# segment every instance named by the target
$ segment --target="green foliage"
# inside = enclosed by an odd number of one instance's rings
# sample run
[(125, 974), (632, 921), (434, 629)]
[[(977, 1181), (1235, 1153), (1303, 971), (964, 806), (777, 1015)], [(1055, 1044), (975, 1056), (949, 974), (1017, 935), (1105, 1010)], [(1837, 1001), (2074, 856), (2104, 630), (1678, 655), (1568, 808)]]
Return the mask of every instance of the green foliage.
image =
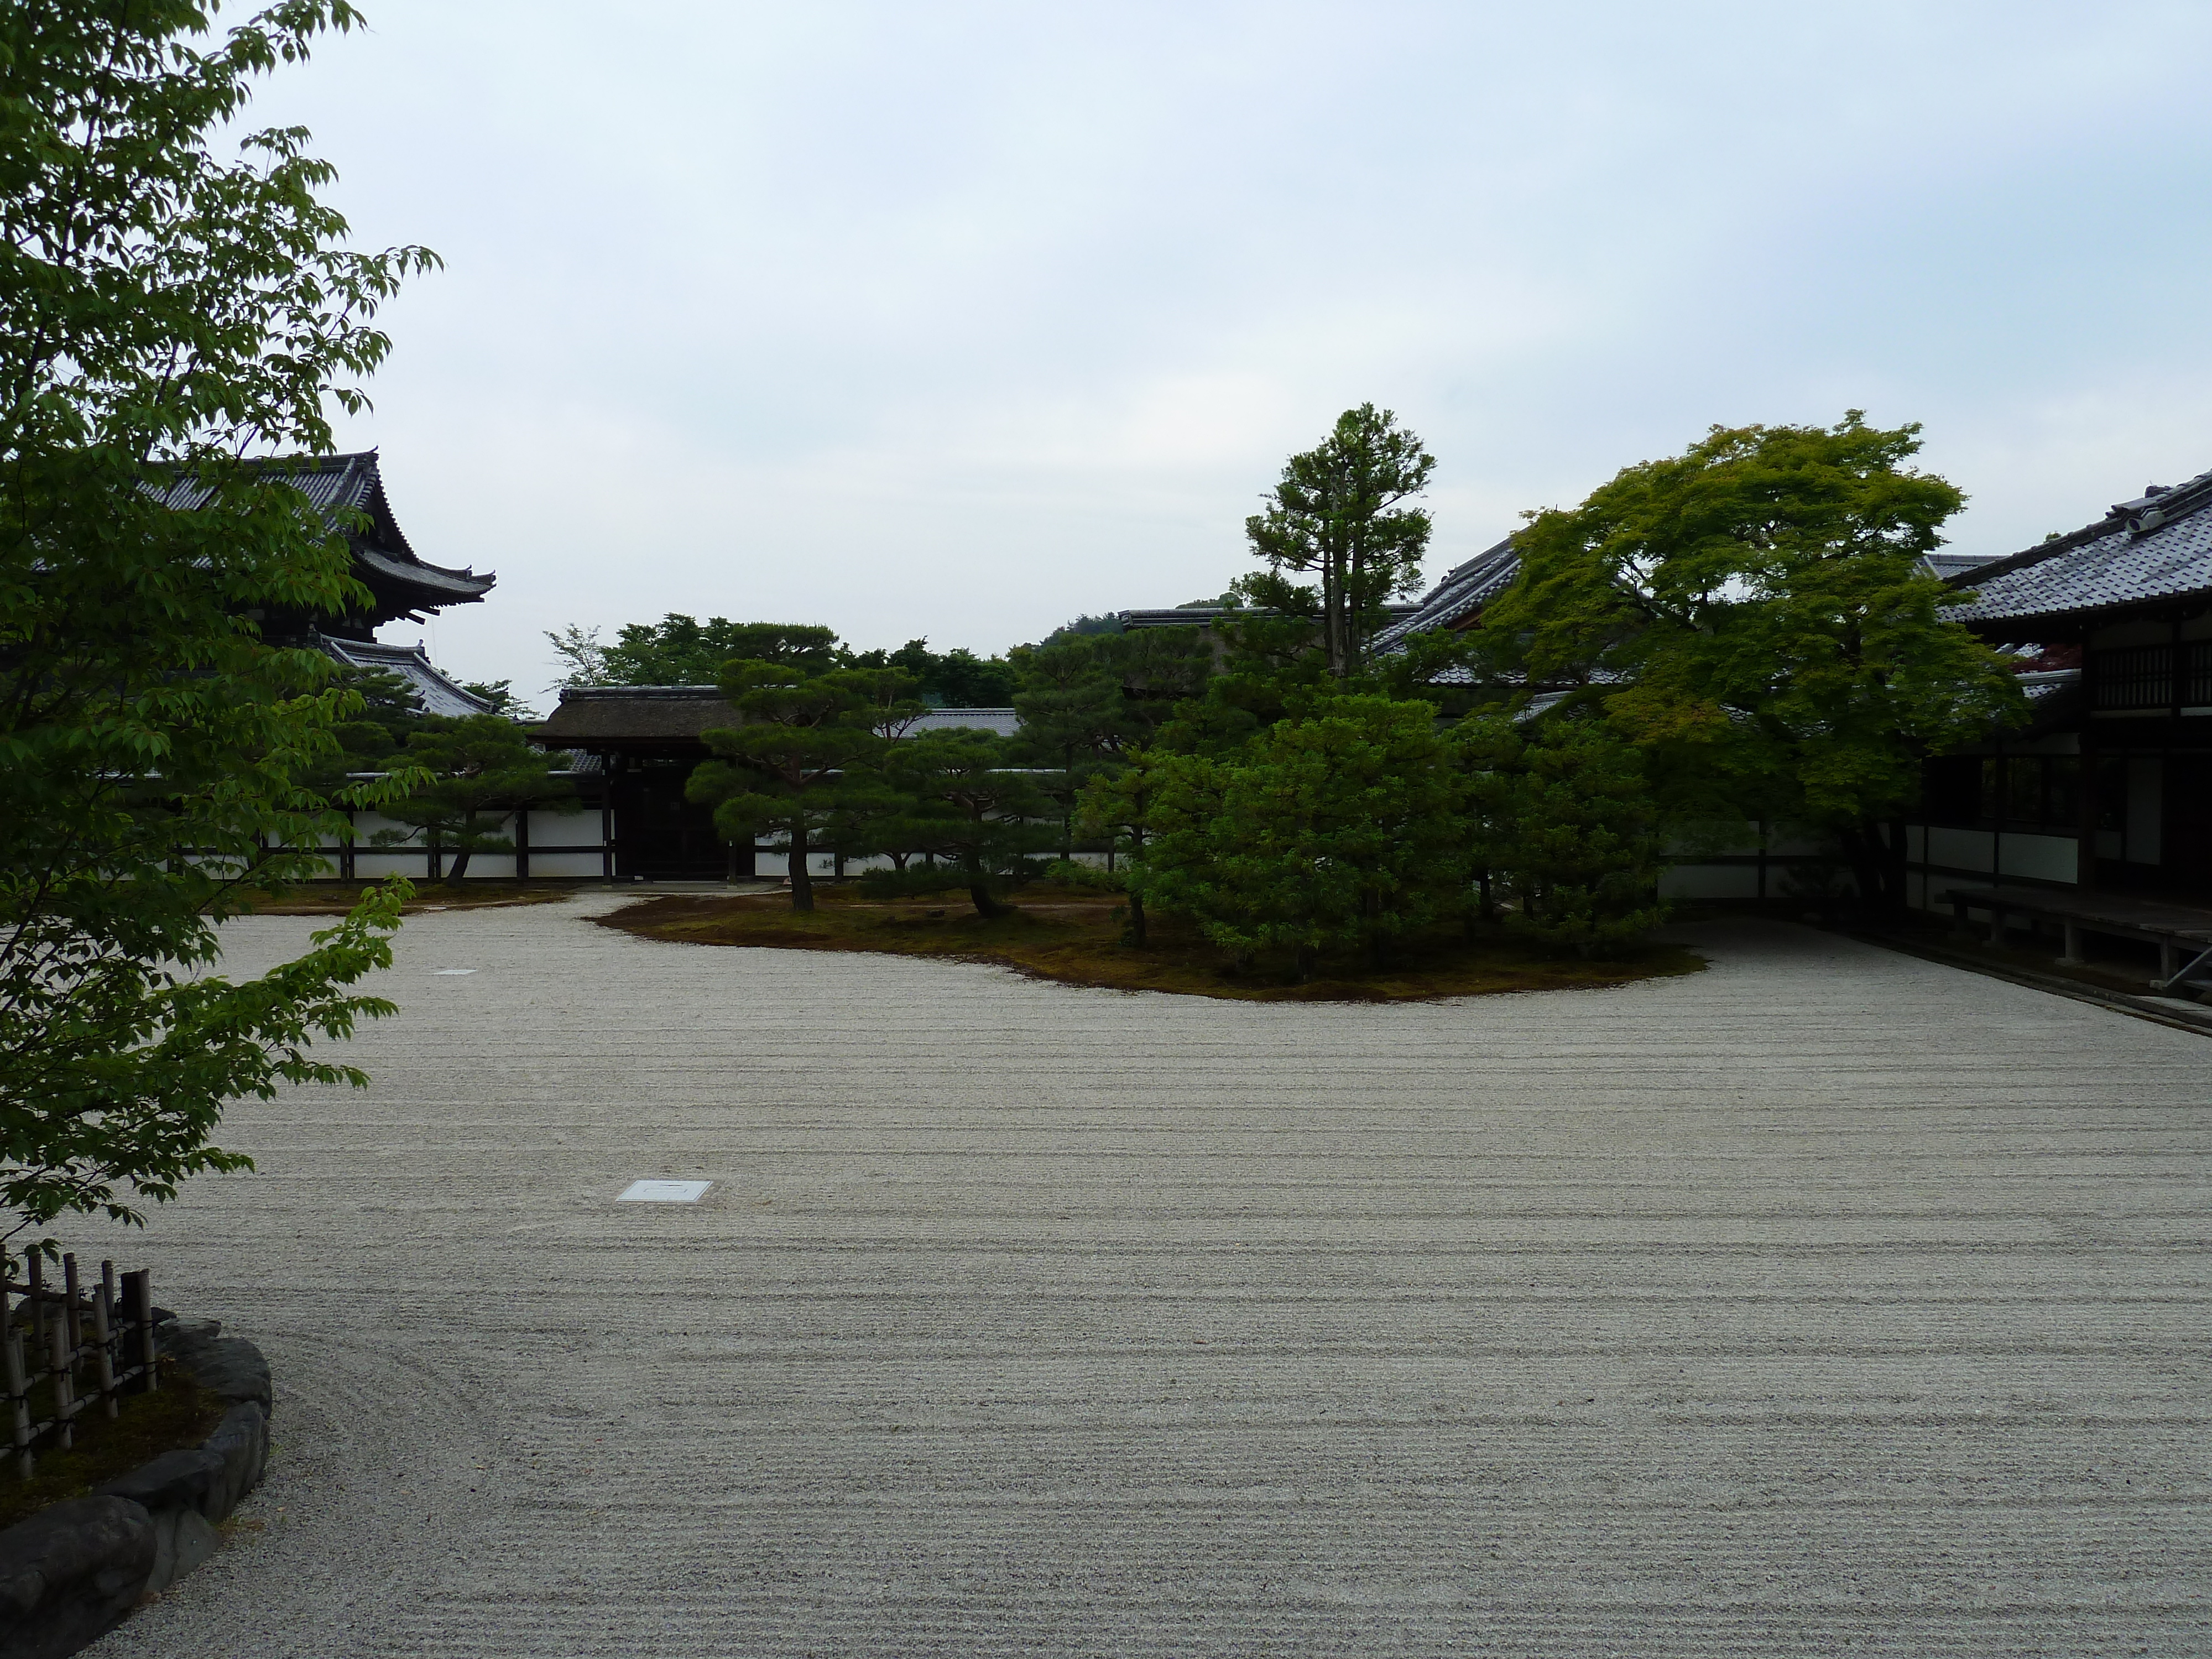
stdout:
[(1656, 897), (1660, 850), (1657, 817), (1639, 751), (1599, 717), (1552, 714), (1522, 727), (1507, 714), (1471, 716), (1455, 732), (1463, 761), (1469, 769), (1474, 830), (1468, 850), (1485, 880), (1484, 903), (1509, 891), (1519, 902), (1509, 922), (1516, 930), (1587, 957), (1618, 954), (1665, 921), (1664, 908)]
[(1322, 950), (1359, 946), (1379, 963), (1392, 941), (1459, 908), (1466, 879), (1465, 781), (1428, 704), (1347, 695), (1320, 699), (1268, 729), (1238, 756), (1166, 755), (1154, 763), (1146, 845), (1133, 859), (1129, 890), (1150, 903), (1192, 915), (1215, 942), (1243, 956), (1269, 949), (1291, 951), (1304, 978)]
[(811, 676), (841, 667), (897, 670), (913, 678), (919, 698), (928, 706), (1005, 707), (1012, 699), (1016, 681), (1012, 666), (1001, 658), (981, 658), (965, 647), (934, 653), (923, 638), (910, 641), (897, 650), (854, 651), (841, 642), (834, 630), (817, 625), (733, 622), (717, 617), (703, 623), (689, 616), (672, 612), (656, 623), (624, 624), (611, 645), (601, 643), (599, 629), (573, 626), (545, 635), (563, 667), (558, 683), (563, 686), (692, 684), (716, 684), (733, 661), (764, 661)]
[(1090, 891), (1121, 892), (1127, 890), (1127, 872), (1070, 860), (1054, 860), (1042, 872), (1044, 879), (1066, 887)]
[(1062, 859), (1073, 854), (1079, 797), (1091, 781), (1121, 769), (1133, 747), (1152, 740), (1179, 704), (1203, 690), (1210, 673), (1213, 654), (1202, 629), (1194, 628), (1146, 629), (1117, 635), (1070, 635), (1043, 646), (1017, 647), (1011, 656), (1021, 683), (1013, 704), (1022, 722), (1016, 752), (1040, 768), (1039, 785), (1060, 809)]
[(510, 720), (535, 723), (541, 716), (513, 691), (512, 680), (502, 679), (497, 681), (461, 682), (463, 689), (489, 704), (485, 712)]
[(963, 647), (942, 653), (930, 652), (926, 639), (915, 639), (892, 653), (879, 649), (845, 654), (844, 660), (855, 666), (895, 667), (915, 678), (922, 700), (931, 707), (975, 708), (1004, 708), (1013, 700), (1017, 674), (1012, 664), (1000, 657), (981, 658)]
[(1875, 902), (1899, 902), (1894, 872), (1880, 854), (1872, 826), (1914, 800), (1924, 757), (2024, 715), (2023, 695), (2001, 658), (1941, 612), (1960, 599), (1920, 567), (1963, 498), (1950, 483), (1905, 465), (1919, 447), (1918, 428), (1872, 428), (1853, 410), (1836, 428), (1717, 428), (1680, 456), (1627, 468), (1576, 509), (1536, 514), (1519, 536), (1521, 576), (1488, 610), (1480, 637), (1492, 663), (1545, 683), (1613, 682), (1608, 715), (1633, 741), (1656, 750), (1675, 779), (1702, 777), (1715, 793), (1734, 796), (1743, 817), (1783, 817), (1832, 829), (1851, 851), (1862, 894)]
[(325, 795), (344, 787), (347, 775), (386, 770), (411, 733), (421, 728), (426, 719), (412, 687), (398, 676), (382, 670), (343, 670), (336, 681), (340, 688), (359, 700), (353, 712), (332, 729), (343, 755), (337, 766), (318, 777), (318, 787)]
[[(370, 319), (405, 275), (434, 263), (423, 249), (349, 252), (343, 219), (316, 198), (332, 176), (295, 128), (247, 135), (237, 161), (216, 155), (258, 74), (306, 56), (316, 34), (359, 21), (342, 0), (289, 0), (213, 40), (202, 7), (179, 0), (45, 0), (0, 13), (0, 1191), (11, 1251), (71, 1212), (131, 1221), (195, 1171), (246, 1167), (209, 1143), (226, 1100), (297, 1081), (362, 1083), (360, 1073), (307, 1058), (314, 1040), (341, 1038), (390, 1005), (343, 989), (386, 963), (398, 897), (375, 894), (300, 959), (242, 984), (209, 972), (221, 956), (214, 924), (243, 903), (242, 889), (319, 872), (321, 841), (347, 827), (313, 781), (343, 769), (339, 728), (365, 714), (362, 695), (333, 684), (327, 659), (264, 642), (248, 614), (338, 617), (366, 608), (343, 540), (279, 467), (241, 464), (240, 455), (331, 447), (325, 406), (364, 407), (358, 385), (389, 350)], [(344, 803), (372, 806), (407, 778), (345, 790)], [(201, 487), (189, 511), (164, 506), (160, 492), (186, 478)]]
[(600, 630), (572, 624), (557, 632), (548, 630), (544, 634), (562, 666), (554, 682), (560, 688), (598, 686), (609, 684), (605, 647), (599, 637)]
[(1071, 636), (1097, 635), (1117, 635), (1125, 631), (1120, 615), (1110, 613), (1093, 616), (1086, 613), (1079, 615), (1056, 629), (1042, 642), (1045, 646), (1050, 646)]
[[(599, 683), (611, 685), (717, 684), (728, 664), (740, 660), (766, 662), (809, 675), (824, 672), (838, 664), (839, 653), (836, 631), (823, 626), (760, 623), (741, 623), (714, 617), (703, 624), (688, 615), (671, 613), (658, 623), (625, 625), (618, 629), (616, 641), (600, 651)], [(548, 635), (560, 651), (565, 637)]]
[(1259, 613), (1215, 619), (1214, 634), (1222, 645), (1219, 661), (1173, 709), (1174, 718), (1160, 728), (1156, 740), (1163, 749), (1181, 752), (1231, 753), (1328, 689), (1370, 690), (1364, 676), (1333, 679), (1325, 659), (1313, 648), (1314, 629), (1310, 618)]
[(1052, 803), (1027, 773), (1014, 767), (1009, 741), (986, 731), (956, 728), (926, 732), (890, 744), (879, 756), (877, 776), (897, 804), (884, 836), (931, 856), (935, 864), (870, 872), (860, 878), (863, 892), (887, 896), (965, 888), (980, 915), (1000, 914), (1001, 895), (1036, 878), (1041, 867), (1031, 856), (1049, 848), (1056, 837), (1049, 825), (1035, 822), (1050, 813)]
[(816, 672), (801, 663), (757, 659), (729, 662), (719, 678), (721, 692), (741, 718), (738, 726), (708, 731), (703, 739), (719, 758), (701, 763), (686, 783), (690, 799), (714, 804), (716, 829), (729, 843), (750, 842), (764, 834), (785, 837), (793, 910), (809, 911), (815, 908), (808, 855), (825, 836), (849, 843), (858, 837), (857, 818), (882, 818), (891, 808), (867, 769), (881, 755), (892, 732), (921, 711), (912, 678), (896, 668), (835, 668)]
[[(515, 843), (503, 830), (508, 814), (569, 798), (574, 793), (569, 781), (552, 775), (568, 757), (550, 754), (530, 744), (520, 725), (495, 714), (456, 718), (427, 717), (408, 736), (403, 759), (428, 777), (408, 795), (382, 806), (383, 814), (427, 834), (432, 849), (452, 856), (446, 880), (461, 883), (474, 854), (511, 853)], [(386, 846), (408, 838), (406, 832), (383, 831), (373, 839)]]
[[(1432, 525), (1425, 512), (1398, 505), (1425, 488), (1436, 464), (1415, 434), (1397, 426), (1395, 415), (1366, 404), (1342, 414), (1322, 445), (1290, 458), (1264, 511), (1247, 520), (1247, 538), (1268, 569), (1240, 580), (1235, 591), (1260, 607), (1316, 621), (1328, 672), (1342, 679), (1364, 661), (1366, 640), (1383, 621), (1389, 599), (1414, 591)], [(1293, 583), (1284, 572), (1310, 573), (1318, 578), (1317, 588)]]

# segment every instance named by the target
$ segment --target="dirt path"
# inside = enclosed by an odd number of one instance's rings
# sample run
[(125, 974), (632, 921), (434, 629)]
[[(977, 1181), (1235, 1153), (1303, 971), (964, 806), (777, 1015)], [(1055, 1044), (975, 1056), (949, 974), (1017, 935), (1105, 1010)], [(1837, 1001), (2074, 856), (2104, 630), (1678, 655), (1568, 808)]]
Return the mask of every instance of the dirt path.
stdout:
[[(1397, 1006), (1273, 1006), (1069, 989), (967, 964), (653, 945), (581, 921), (597, 900), (414, 919), (386, 988), (406, 1009), (356, 1045), (378, 1085), (239, 1107), (225, 1139), (261, 1160), (259, 1175), (204, 1182), (117, 1255), (157, 1262), (162, 1297), (263, 1340), (279, 1376), (278, 1464), (231, 1548), (93, 1651), (125, 1656), (1469, 1655), (2198, 1655), (2212, 1650), (2207, 1224), (2212, 1043), (2073, 1002), (1796, 930), (1707, 930), (1711, 972), (1608, 991)], [(240, 967), (295, 947), (313, 921), (265, 917), (232, 932)], [(700, 1208), (612, 1204), (641, 1176), (711, 1177)]]

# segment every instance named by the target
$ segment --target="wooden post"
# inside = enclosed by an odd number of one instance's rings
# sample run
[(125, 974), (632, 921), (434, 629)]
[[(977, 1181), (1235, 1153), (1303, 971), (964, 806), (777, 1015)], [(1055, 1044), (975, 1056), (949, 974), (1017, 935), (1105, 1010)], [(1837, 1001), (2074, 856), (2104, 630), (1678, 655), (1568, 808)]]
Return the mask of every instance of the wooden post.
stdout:
[(76, 1259), (73, 1252), (64, 1255), (64, 1322), (70, 1353), (70, 1362), (73, 1369), (82, 1344), (82, 1320), (80, 1315), (80, 1287)]
[(514, 854), (515, 864), (515, 876), (517, 879), (527, 879), (530, 875), (530, 846), (529, 824), (530, 809), (524, 805), (516, 807), (514, 814)]
[(32, 1314), (32, 1352), (43, 1353), (46, 1346), (46, 1319), (43, 1292), (44, 1255), (33, 1252), (27, 1256), (28, 1300)]
[(97, 1346), (95, 1374), (106, 1415), (112, 1419), (118, 1414), (114, 1371), (112, 1340), (115, 1274), (112, 1261), (102, 1261), (101, 1279), (95, 1293), (93, 1311)]
[(150, 1286), (150, 1269), (143, 1269), (124, 1276), (126, 1300), (131, 1304), (137, 1329), (138, 1359), (144, 1392), (158, 1391), (158, 1376)]
[[(35, 1460), (30, 1447), (30, 1422), (27, 1382), (23, 1354), (21, 1333), (9, 1322), (0, 1338), (0, 1347), (4, 1349), (5, 1376), (11, 1406), (12, 1438), (19, 1477), (28, 1481), (35, 1472)], [(4, 1297), (0, 1297), (0, 1304), (4, 1304)]]
[(1993, 900), (1990, 905), (1990, 914), (1989, 943), (1993, 948), (2003, 949), (2007, 943), (2005, 913), (2002, 905)]
[(2063, 921), (2063, 952), (2060, 965), (2081, 965), (2083, 960), (2081, 947), (2081, 930), (2078, 924), (2070, 919)]
[(57, 1321), (48, 1323), (48, 1370), (51, 1377), (54, 1401), (54, 1445), (58, 1450), (70, 1450), (74, 1442), (73, 1420), (75, 1416), (69, 1362), (70, 1357), (64, 1348), (64, 1322)]

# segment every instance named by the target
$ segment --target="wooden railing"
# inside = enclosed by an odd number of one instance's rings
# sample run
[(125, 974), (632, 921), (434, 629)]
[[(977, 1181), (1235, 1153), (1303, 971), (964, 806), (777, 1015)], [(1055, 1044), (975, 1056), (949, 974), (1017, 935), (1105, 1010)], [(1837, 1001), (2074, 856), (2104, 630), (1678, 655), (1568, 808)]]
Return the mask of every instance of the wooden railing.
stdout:
[[(67, 1450), (74, 1445), (77, 1419), (96, 1403), (108, 1419), (117, 1416), (121, 1395), (158, 1389), (149, 1270), (117, 1275), (112, 1261), (102, 1261), (97, 1285), (81, 1286), (76, 1255), (65, 1255), (60, 1288), (46, 1284), (44, 1260), (35, 1255), (28, 1259), (25, 1282), (0, 1279), (0, 1350), (17, 1473), (24, 1480), (33, 1478), (40, 1449)], [(33, 1396), (43, 1389), (42, 1415), (33, 1416)]]

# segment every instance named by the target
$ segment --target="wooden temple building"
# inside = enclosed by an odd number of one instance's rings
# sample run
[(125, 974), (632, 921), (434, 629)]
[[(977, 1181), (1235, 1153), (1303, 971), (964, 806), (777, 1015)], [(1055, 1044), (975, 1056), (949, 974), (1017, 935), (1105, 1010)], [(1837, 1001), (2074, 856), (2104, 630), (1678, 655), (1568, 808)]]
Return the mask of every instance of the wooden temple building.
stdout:
[[(2071, 955), (2081, 930), (2154, 940), (2170, 964), (2209, 921), (2212, 897), (2212, 471), (2114, 506), (2088, 526), (2011, 556), (1990, 559), (1941, 551), (1926, 560), (1931, 573), (1972, 598), (1946, 613), (2017, 656), (2033, 712), (2029, 723), (1929, 763), (1920, 810), (1893, 830), (1903, 842), (1909, 902), (1918, 908), (1980, 911), (2001, 931), (2008, 914), (2065, 930)], [(1510, 537), (1449, 571), (1420, 603), (1376, 636), (1375, 649), (1386, 653), (1419, 630), (1472, 629), (1519, 573)], [(1771, 869), (1827, 862), (1828, 849), (1802, 840), (1674, 860), (1663, 890), (1681, 896), (1765, 896)]]
[(1950, 613), (1990, 642), (2015, 647), (2036, 669), (2022, 677), (2035, 707), (2032, 723), (1931, 764), (1924, 812), (1913, 830), (1912, 869), (1932, 886), (1970, 879), (2212, 900), (2212, 471), (2115, 506), (2084, 528), (1951, 577), (1974, 598)]
[[(319, 649), (346, 666), (390, 672), (409, 684), (428, 713), (456, 715), (484, 712), (489, 705), (436, 669), (422, 647), (379, 644), (374, 635), (378, 628), (402, 621), (418, 622), (449, 606), (482, 602), (496, 583), (495, 574), (432, 564), (416, 556), (396, 520), (386, 496), (377, 451), (324, 456), (275, 458), (254, 464), (256, 471), (295, 487), (325, 513), (326, 524), (357, 513), (364, 521), (346, 528), (353, 574), (372, 597), (362, 611), (334, 616), (296, 611), (258, 617), (264, 639)], [(161, 495), (166, 505), (189, 511), (206, 501), (206, 489), (194, 480), (180, 479)]]

